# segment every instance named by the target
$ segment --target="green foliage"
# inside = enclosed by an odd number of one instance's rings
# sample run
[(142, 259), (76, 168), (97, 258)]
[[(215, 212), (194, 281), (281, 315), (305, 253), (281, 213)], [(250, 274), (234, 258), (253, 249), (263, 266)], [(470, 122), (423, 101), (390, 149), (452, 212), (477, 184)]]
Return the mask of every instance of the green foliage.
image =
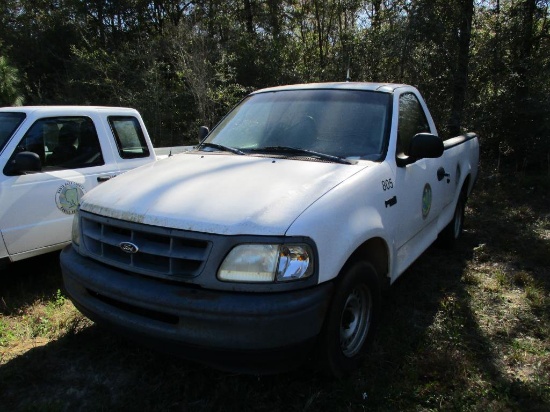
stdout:
[(23, 104), (23, 97), (19, 91), (19, 86), (20, 80), (18, 71), (14, 67), (10, 66), (5, 56), (0, 56), (0, 106), (18, 106)]
[(550, 171), (550, 69), (550, 50), (548, 16), (549, 18), (548, 1), (537, 2), (533, 0), (527, 0), (520, 2), (502, 1), (499, 8), (488, 6), (478, 9), (476, 40), (472, 53), (477, 64), (472, 77), (478, 94), (470, 108), (474, 127), (478, 128), (486, 140), (484, 151), (492, 157), (500, 160), (499, 164), (509, 165), (517, 170), (533, 169)]
[[(7, 0), (4, 13), (0, 15), (0, 51), (11, 61), (12, 84), (16, 91), (8, 104), (20, 103), (20, 93), (31, 104), (74, 103), (134, 106), (142, 112), (156, 146), (194, 142), (198, 125), (214, 125), (236, 101), (252, 89), (296, 82), (343, 81), (349, 67), (352, 80), (406, 83), (418, 86), (427, 100), (442, 136), (460, 131), (478, 131), (482, 138), (484, 156), (500, 160), (499, 167), (512, 167), (518, 170), (550, 170), (550, 17), (548, 0), (490, 0), (486, 1), (400, 0), (323, 0), (305, 1), (199, 0), (187, 2), (133, 0), (122, 2), (108, 2), (69, 0), (62, 2)], [(16, 89), (20, 79), (25, 79), (24, 88)], [(473, 18), (464, 12), (474, 7)]]
[(8, 324), (2, 319), (0, 317), (0, 348), (1, 346), (5, 346), (14, 339), (13, 333), (9, 328)]
[(67, 299), (66, 298), (62, 293), (60, 289), (57, 289), (53, 300), (49, 302), (48, 306), (52, 309), (57, 309), (62, 307), (65, 303)]

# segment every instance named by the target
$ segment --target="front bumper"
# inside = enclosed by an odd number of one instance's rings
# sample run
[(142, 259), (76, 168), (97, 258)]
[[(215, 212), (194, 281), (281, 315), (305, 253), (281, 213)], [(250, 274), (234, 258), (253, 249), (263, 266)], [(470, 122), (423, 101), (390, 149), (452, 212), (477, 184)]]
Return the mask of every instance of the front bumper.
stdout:
[(307, 347), (320, 332), (333, 291), (332, 282), (301, 290), (270, 293), (260, 293), (205, 290), (193, 285), (170, 282), (127, 273), (99, 263), (76, 253), (69, 245), (61, 252), (61, 266), (66, 290), (74, 303), (86, 316), (100, 324), (113, 327), (118, 331), (140, 342), (180, 356), (218, 365), (217, 357), (226, 358), (231, 354), (251, 355), (257, 360), (269, 352), (276, 352), (280, 355), (286, 352), (293, 353), (295, 347)]

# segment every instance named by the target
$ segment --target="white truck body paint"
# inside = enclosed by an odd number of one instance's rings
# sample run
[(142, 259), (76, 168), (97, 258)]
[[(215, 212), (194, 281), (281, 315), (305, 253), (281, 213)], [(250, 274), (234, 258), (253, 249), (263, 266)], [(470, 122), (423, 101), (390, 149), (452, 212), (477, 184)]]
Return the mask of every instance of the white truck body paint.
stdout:
[(188, 358), (214, 364), (228, 360), (236, 353), (268, 361), (272, 350), (306, 359), (318, 343), (326, 362), (335, 372), (345, 372), (361, 356), (382, 309), (379, 298), (382, 287), (395, 281), (440, 235), (451, 243), (460, 235), (464, 204), (477, 178), (479, 155), (478, 135), (466, 134), (443, 142), (419, 92), (413, 86), (363, 83), (328, 83), (275, 87), (254, 92), (227, 114), (196, 149), (132, 170), (83, 196), (73, 244), (60, 254), (65, 287), (76, 306), (94, 321), (116, 327), (132, 337)]
[[(146, 128), (139, 113), (135, 109), (112, 107), (71, 106), (28, 106), (0, 108), (1, 126), (7, 128), (7, 116), (20, 113), (23, 119), (11, 135), (7, 129), (2, 131), (0, 142), (0, 196), (1, 211), (0, 216), (0, 258), (7, 258), (14, 261), (60, 249), (70, 242), (71, 226), (74, 210), (70, 210), (63, 206), (63, 202), (68, 202), (76, 208), (80, 196), (99, 185), (102, 179), (108, 179), (139, 166), (156, 161), (157, 157)], [(59, 139), (60, 127), (70, 119), (77, 119), (81, 124), (84, 119), (90, 119), (96, 131), (102, 161), (88, 164), (74, 164), (70, 167), (46, 165), (46, 159), (52, 155), (55, 148), (51, 146)], [(108, 117), (133, 118), (142, 135), (149, 154), (135, 157), (122, 158), (118, 149)], [(39, 171), (31, 171), (14, 174), (8, 171), (8, 163), (13, 160), (16, 153), (22, 151), (33, 151), (35, 148), (25, 147), (25, 143), (31, 141), (31, 134), (35, 142), (39, 139), (42, 143), (41, 149), (36, 149), (41, 158), (43, 169)], [(41, 130), (40, 138), (33, 135), (40, 124)], [(168, 150), (164, 148), (162, 157), (167, 157)], [(78, 142), (73, 146), (78, 151)], [(78, 129), (79, 136), (83, 133)], [(64, 196), (60, 201), (60, 195)]]
[[(206, 156), (198, 154), (186, 154), (157, 162), (129, 172), (118, 178), (119, 183), (101, 186), (82, 199), (81, 209), (104, 216), (156, 226), (229, 235), (245, 234), (264, 235), (284, 235), (286, 230), (304, 209), (304, 205), (311, 203), (354, 174), (367, 167), (368, 162), (350, 166), (329, 163), (303, 162), (293, 160), (246, 157), (223, 154)], [(264, 182), (272, 182), (268, 188)], [(236, 204), (240, 207), (227, 207)]]
[[(133, 170), (86, 195), (82, 200), (82, 210), (108, 217), (155, 226), (225, 235), (273, 235), (306, 236), (314, 239), (319, 251), (319, 283), (334, 278), (354, 251), (364, 242), (375, 237), (383, 240), (388, 250), (388, 277), (392, 283), (434, 240), (438, 234), (451, 220), (461, 187), (468, 175), (472, 186), (477, 174), (478, 144), (476, 139), (445, 151), (442, 157), (420, 159), (403, 167), (396, 166), (401, 96), (414, 95), (424, 114), (430, 133), (437, 135), (437, 129), (422, 96), (414, 87), (403, 85), (348, 83), (330, 83), (286, 86), (265, 89), (252, 94), (274, 93), (287, 90), (306, 91), (322, 89), (375, 91), (392, 95), (392, 115), (385, 161), (379, 162), (360, 160), (351, 165), (259, 157), (241, 156), (220, 152), (213, 153), (189, 152)], [(436, 170), (440, 167), (452, 174), (453, 182), (438, 181)], [(428, 184), (431, 199), (427, 214), (423, 217), (424, 190)], [(383, 206), (393, 195), (397, 198), (396, 205)], [(385, 191), (380, 182), (392, 181), (392, 187)], [(461, 170), (461, 176), (454, 175), (457, 168)]]

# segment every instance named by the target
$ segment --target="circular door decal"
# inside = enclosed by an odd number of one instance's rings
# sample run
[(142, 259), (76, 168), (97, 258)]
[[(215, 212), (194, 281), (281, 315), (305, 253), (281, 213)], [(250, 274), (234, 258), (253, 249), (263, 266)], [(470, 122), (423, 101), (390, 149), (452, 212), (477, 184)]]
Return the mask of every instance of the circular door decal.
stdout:
[(427, 183), (426, 183), (423, 190), (422, 201), (422, 215), (425, 219), (428, 215), (431, 207), (432, 199), (432, 193), (431, 186)]
[(74, 214), (77, 209), (79, 204), (80, 198), (84, 195), (85, 191), (84, 187), (80, 184), (73, 182), (67, 182), (58, 188), (55, 195), (56, 204), (59, 210), (66, 214)]

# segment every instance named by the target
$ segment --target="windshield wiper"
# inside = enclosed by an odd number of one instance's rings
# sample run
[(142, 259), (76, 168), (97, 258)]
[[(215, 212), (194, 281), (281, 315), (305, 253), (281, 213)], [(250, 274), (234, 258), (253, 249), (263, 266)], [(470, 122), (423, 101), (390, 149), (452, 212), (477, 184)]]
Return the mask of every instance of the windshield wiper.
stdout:
[(204, 147), (208, 147), (220, 150), (221, 151), (225, 151), (240, 155), (245, 155), (245, 153), (239, 149), (218, 144), (209, 142), (202, 142), (198, 147), (199, 150)]
[(268, 147), (256, 148), (252, 150), (255, 152), (278, 153), (287, 153), (291, 154), (304, 155), (316, 158), (320, 160), (324, 160), (342, 164), (349, 164), (347, 165), (355, 164), (355, 162), (349, 160), (338, 156), (322, 153), (300, 148), (296, 148), (287, 146), (266, 146)]

